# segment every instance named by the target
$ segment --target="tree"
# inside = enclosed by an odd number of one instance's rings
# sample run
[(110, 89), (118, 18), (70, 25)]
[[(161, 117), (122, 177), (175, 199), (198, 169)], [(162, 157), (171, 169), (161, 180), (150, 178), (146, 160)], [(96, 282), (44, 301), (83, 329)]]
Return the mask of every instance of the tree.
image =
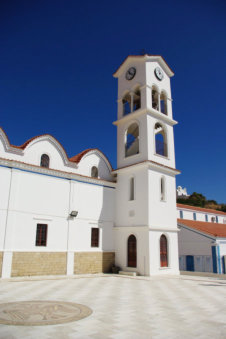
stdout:
[(201, 193), (193, 192), (186, 200), (184, 199), (178, 198), (177, 201), (179, 203), (186, 204), (194, 206), (205, 207), (206, 201), (207, 201), (205, 195), (204, 197)]
[(226, 204), (221, 204), (221, 206), (220, 210), (224, 212), (226, 212)]

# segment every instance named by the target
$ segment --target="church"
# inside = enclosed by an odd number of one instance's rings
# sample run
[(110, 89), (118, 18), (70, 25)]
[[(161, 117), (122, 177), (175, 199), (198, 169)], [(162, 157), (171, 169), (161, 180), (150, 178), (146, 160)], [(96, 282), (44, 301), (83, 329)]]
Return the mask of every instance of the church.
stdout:
[(113, 75), (118, 81), (118, 113), (114, 124), (117, 131), (117, 168), (113, 169), (107, 157), (98, 149), (88, 149), (70, 158), (59, 141), (49, 134), (34, 137), (20, 146), (12, 146), (4, 131), (0, 128), (0, 183), (1, 187), (0, 250), (0, 270), (2, 278), (38, 275), (66, 275), (109, 272), (114, 264), (124, 271), (147, 276), (159, 274), (179, 274), (178, 236), (175, 176), (181, 172), (175, 168), (174, 134), (173, 127), (178, 122), (173, 119), (170, 79), (174, 73), (161, 55), (128, 56)]

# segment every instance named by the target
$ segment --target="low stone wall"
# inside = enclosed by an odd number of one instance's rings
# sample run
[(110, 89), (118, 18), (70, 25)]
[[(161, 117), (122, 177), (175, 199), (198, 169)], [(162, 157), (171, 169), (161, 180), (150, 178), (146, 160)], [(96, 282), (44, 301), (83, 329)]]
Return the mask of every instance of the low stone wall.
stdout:
[(106, 273), (110, 272), (110, 270), (115, 261), (115, 253), (113, 252), (77, 252), (75, 253), (74, 254), (74, 274), (78, 274), (97, 273)]
[(2, 266), (3, 256), (3, 252), (0, 252), (0, 278), (2, 274)]
[(13, 277), (20, 276), (50, 275), (66, 275), (67, 259), (67, 252), (13, 252), (11, 276)]

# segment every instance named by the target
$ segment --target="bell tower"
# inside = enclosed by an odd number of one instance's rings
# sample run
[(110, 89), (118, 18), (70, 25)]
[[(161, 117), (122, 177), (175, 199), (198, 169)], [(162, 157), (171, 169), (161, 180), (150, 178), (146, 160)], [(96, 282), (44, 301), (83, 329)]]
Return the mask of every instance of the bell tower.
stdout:
[(128, 56), (114, 74), (118, 81), (118, 114), (117, 119), (114, 123), (117, 128), (117, 170), (114, 171), (117, 176), (116, 201), (115, 235), (116, 257), (116, 263), (125, 271), (135, 271), (139, 274), (145, 275), (173, 273), (178, 274), (178, 253), (177, 232), (175, 175), (180, 173), (175, 167), (175, 159), (173, 126), (178, 123), (173, 119), (170, 79), (174, 74), (162, 56), (146, 55), (140, 56)]

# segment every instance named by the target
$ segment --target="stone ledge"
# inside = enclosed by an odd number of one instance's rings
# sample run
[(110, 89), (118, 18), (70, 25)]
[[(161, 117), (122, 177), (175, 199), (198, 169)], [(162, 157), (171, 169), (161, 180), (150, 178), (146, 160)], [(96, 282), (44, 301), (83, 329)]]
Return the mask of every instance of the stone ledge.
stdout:
[(119, 275), (133, 276), (137, 276), (137, 272), (123, 271), (119, 271)]

